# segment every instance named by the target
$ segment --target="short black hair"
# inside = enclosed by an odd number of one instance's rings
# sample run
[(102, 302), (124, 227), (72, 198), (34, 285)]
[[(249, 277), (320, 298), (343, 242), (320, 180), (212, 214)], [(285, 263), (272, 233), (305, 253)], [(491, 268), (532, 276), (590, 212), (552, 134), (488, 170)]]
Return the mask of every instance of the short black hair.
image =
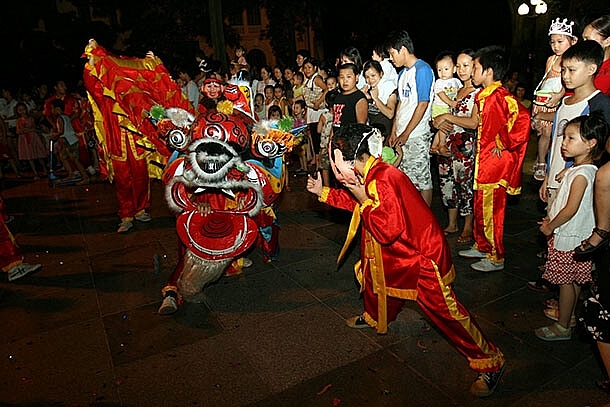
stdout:
[(496, 45), (492, 45), (481, 48), (477, 50), (474, 56), (474, 60), (478, 59), (484, 71), (491, 68), (493, 72), (494, 80), (497, 81), (501, 80), (505, 76), (508, 69), (508, 64), (504, 47)]
[(344, 63), (338, 67), (338, 71), (345, 70), (350, 70), (355, 74), (353, 75), (358, 76), (360, 74), (360, 70), (358, 66), (356, 64), (352, 63)]
[(595, 159), (599, 158), (605, 150), (606, 145), (610, 131), (610, 126), (606, 120), (602, 111), (594, 111), (589, 114), (575, 117), (566, 124), (566, 127), (573, 124), (578, 126), (581, 138), (588, 140), (597, 140), (597, 144), (592, 148), (590, 153), (592, 158)]
[(597, 65), (596, 74), (602, 64), (604, 59), (604, 50), (600, 44), (592, 40), (587, 40), (583, 41), (579, 41), (567, 49), (562, 56), (562, 62), (570, 59), (583, 62), (586, 64), (593, 64)]
[(414, 54), (414, 47), (413, 42), (410, 36), (406, 30), (398, 30), (390, 33), (386, 40), (386, 49), (394, 49), (398, 51), (404, 46), (410, 54)]
[(346, 125), (339, 127), (338, 131), (333, 134), (332, 143), (332, 149), (339, 149), (347, 161), (354, 158), (360, 159), (365, 154), (370, 154), (368, 143), (363, 140), (372, 135), (375, 128), (371, 126), (359, 123), (351, 123)]

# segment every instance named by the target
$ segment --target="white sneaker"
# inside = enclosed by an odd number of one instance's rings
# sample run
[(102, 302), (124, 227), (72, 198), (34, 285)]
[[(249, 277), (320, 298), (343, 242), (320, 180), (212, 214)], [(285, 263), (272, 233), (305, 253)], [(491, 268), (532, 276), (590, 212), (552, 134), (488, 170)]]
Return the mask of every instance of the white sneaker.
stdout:
[(135, 219), (141, 222), (150, 222), (152, 219), (151, 215), (146, 212), (142, 212), (141, 214), (135, 216)]
[(41, 268), (43, 266), (40, 264), (33, 264), (23, 263), (11, 268), (8, 272), (8, 281), (10, 282), (18, 279), (24, 276)]
[(486, 253), (482, 252), (477, 249), (473, 248), (469, 248), (471, 249), (463, 250), (458, 252), (459, 256), (466, 258), (486, 258)]
[(133, 223), (129, 221), (122, 221), (119, 225), (119, 227), (117, 231), (119, 233), (125, 233), (129, 231), (129, 230), (133, 228)]
[(504, 269), (504, 262), (495, 262), (487, 258), (484, 258), (472, 264), (471, 268), (477, 271), (485, 272), (498, 271)]
[(251, 266), (252, 266), (253, 262), (252, 260), (246, 257), (244, 257), (243, 260), (243, 268), (247, 268)]
[(165, 297), (158, 311), (158, 314), (163, 315), (169, 315), (174, 313), (178, 310), (178, 306), (175, 298), (171, 296), (166, 296), (168, 297)]
[(87, 172), (89, 172), (89, 174), (93, 176), (96, 175), (96, 171), (95, 168), (91, 165), (87, 168)]

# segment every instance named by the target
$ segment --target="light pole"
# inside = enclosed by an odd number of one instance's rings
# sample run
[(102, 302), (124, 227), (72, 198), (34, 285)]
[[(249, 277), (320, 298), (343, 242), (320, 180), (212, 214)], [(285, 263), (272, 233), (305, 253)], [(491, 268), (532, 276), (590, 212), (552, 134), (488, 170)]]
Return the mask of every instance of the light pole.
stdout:
[(526, 46), (516, 54), (520, 56), (520, 62), (525, 64), (521, 71), (527, 75), (529, 90), (539, 76), (539, 71), (544, 71), (547, 56), (544, 51), (548, 48), (548, 41), (540, 41), (541, 37), (547, 38), (548, 17), (547, 13), (548, 9), (547, 3), (542, 0), (528, 0), (530, 1), (521, 3), (517, 9), (516, 28), (518, 32), (519, 43)]

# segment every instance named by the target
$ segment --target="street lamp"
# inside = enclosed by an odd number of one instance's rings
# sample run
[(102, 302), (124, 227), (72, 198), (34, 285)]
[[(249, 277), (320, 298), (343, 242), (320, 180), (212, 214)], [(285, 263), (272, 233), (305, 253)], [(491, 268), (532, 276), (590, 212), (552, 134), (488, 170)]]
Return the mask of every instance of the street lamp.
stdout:
[[(546, 2), (542, 0), (530, 0), (530, 4), (534, 7), (534, 11), (536, 15), (546, 14), (548, 7)], [(530, 12), (530, 7), (525, 1), (517, 8), (517, 13), (522, 16), (528, 15)]]

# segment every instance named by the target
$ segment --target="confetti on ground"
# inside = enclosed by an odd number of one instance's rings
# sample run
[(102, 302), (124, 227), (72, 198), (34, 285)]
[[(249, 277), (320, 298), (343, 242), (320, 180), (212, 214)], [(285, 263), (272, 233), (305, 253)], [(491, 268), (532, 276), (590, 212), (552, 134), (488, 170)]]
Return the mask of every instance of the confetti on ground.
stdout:
[(317, 393), (315, 393), (319, 396), (323, 394), (329, 389), (332, 387), (332, 384), (327, 384), (324, 388)]
[(417, 347), (423, 350), (421, 351), (425, 353), (429, 351), (427, 347), (418, 339), (417, 343)]

